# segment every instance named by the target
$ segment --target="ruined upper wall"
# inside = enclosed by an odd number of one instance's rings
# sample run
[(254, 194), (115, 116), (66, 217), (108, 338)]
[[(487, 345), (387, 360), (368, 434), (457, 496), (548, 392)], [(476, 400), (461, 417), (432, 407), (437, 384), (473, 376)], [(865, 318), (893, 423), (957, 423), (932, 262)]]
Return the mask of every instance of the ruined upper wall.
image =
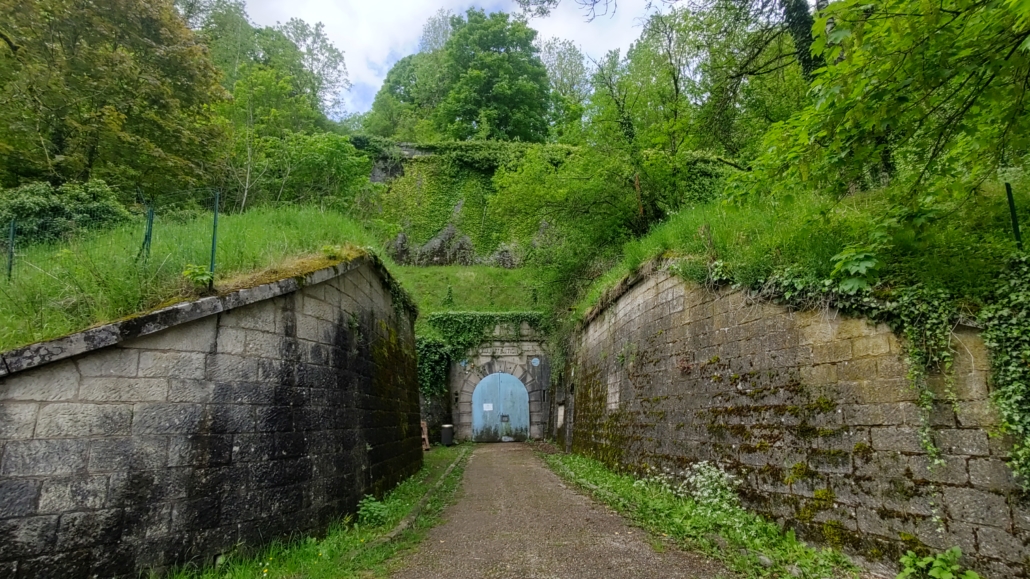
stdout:
[(257, 545), (276, 539), (323, 531), (330, 522), (352, 511), (365, 493), (381, 493), (418, 469), (422, 461), (412, 311), (406, 303), (395, 303), (388, 276), (375, 260), (361, 259), (306, 276), (185, 304), (52, 342), (3, 354), (11, 373), (0, 377), (0, 577), (137, 577), (140, 570), (160, 569), (189, 560), (204, 564), (242, 544)]
[[(921, 422), (916, 391), (908, 381), (903, 346), (888, 327), (843, 317), (834, 311), (794, 312), (780, 306), (748, 299), (743, 292), (709, 292), (661, 272), (636, 280), (588, 321), (581, 333), (571, 381), (575, 393), (555, 402), (574, 407), (571, 437), (575, 450), (630, 467), (656, 466), (677, 469), (700, 460), (714, 461), (741, 476), (746, 505), (798, 530), (803, 536), (862, 556), (873, 565), (891, 566), (903, 549), (961, 547), (977, 570), (989, 578), (1028, 577), (1030, 513), (1004, 460), (1012, 442), (996, 435), (997, 419), (989, 398), (987, 352), (976, 330), (960, 328), (954, 333), (956, 406), (941, 402), (931, 416), (935, 442), (944, 454), (945, 465), (932, 468), (919, 436)], [(931, 381), (943, 399), (943, 380), (936, 376)]]

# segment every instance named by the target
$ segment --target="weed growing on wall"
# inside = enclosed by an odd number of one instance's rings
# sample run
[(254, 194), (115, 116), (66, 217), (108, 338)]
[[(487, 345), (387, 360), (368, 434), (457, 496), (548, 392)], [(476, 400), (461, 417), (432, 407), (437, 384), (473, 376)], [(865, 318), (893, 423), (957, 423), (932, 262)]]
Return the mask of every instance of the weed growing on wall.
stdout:
[(831, 549), (815, 549), (798, 540), (792, 531), (784, 531), (774, 523), (742, 508), (734, 496), (732, 478), (710, 463), (700, 463), (678, 477), (671, 472), (655, 473), (642, 480), (610, 470), (598, 461), (580, 456), (555, 454), (546, 457), (548, 464), (561, 476), (587, 489), (598, 499), (628, 516), (645, 530), (707, 554), (722, 561), (743, 577), (786, 577), (827, 578), (856, 577), (858, 570), (842, 553)]
[(963, 570), (958, 562), (963, 552), (956, 546), (943, 553), (931, 556), (921, 557), (911, 551), (907, 552), (901, 559), (902, 570), (896, 579), (980, 579), (980, 575), (970, 570)]

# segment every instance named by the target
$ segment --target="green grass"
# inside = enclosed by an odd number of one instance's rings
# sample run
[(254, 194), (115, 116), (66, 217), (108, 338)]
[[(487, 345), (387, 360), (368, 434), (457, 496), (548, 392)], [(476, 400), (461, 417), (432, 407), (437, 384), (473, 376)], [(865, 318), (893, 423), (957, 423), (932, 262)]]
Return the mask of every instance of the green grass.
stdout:
[[(492, 312), (517, 311), (545, 311), (549, 306), (542, 301), (540, 289), (541, 285), (537, 270), (531, 268), (507, 269), (483, 266), (456, 266), (424, 267), (402, 266), (390, 269), (416, 300), (422, 314), (446, 311), (469, 311)], [(452, 296), (448, 303), (448, 292)]]
[[(174, 299), (190, 296), (193, 290), (181, 274), (188, 264), (207, 265), (211, 257), (211, 217), (181, 222), (156, 218), (150, 260), (137, 260), (143, 234), (141, 221), (104, 231), (87, 233), (58, 244), (17, 247), (12, 282), (0, 277), (0, 351), (81, 331), (88, 327), (148, 310)], [(307, 255), (320, 256), (321, 247), (328, 245), (374, 246), (375, 240), (354, 221), (334, 212), (324, 212), (308, 207), (251, 210), (240, 215), (224, 215), (220, 217), (216, 263), (216, 283), (274, 267), (288, 267), (292, 259)]]
[(357, 524), (349, 517), (334, 525), (322, 539), (311, 537), (292, 543), (275, 543), (253, 557), (230, 556), (218, 568), (196, 569), (181, 569), (171, 575), (170, 579), (311, 579), (342, 579), (352, 577), (382, 577), (399, 563), (394, 557), (418, 543), (429, 529), (440, 521), (440, 513), (453, 497), (461, 481), (464, 465), (459, 464), (430, 498), (415, 523), (393, 540), (375, 545), (376, 540), (394, 528), (410, 511), (466, 446), (458, 445), (449, 448), (437, 446), (425, 454), (425, 466), (419, 473), (402, 483), (386, 496), (382, 502), (388, 514), (382, 525), (371, 527)]
[[(794, 567), (807, 579), (857, 577), (856, 569), (844, 555), (832, 549), (814, 549), (799, 541), (791, 531), (784, 532), (776, 524), (738, 506), (717, 507), (713, 501), (697, 501), (677, 496), (666, 486), (611, 471), (598, 461), (576, 455), (553, 454), (545, 457), (552, 469), (562, 477), (589, 490), (594, 497), (627, 516), (642, 528), (656, 536), (670, 538), (683, 547), (701, 552), (723, 562), (742, 577), (791, 577), (789, 568)], [(760, 562), (760, 557), (766, 557), (772, 563), (769, 567)]]
[[(876, 252), (881, 263), (880, 288), (899, 287), (919, 284), (946, 290), (963, 305), (974, 310), (988, 300), (1000, 273), (1006, 269), (1008, 257), (1016, 250), (1004, 188), (997, 184), (984, 187), (981, 193), (932, 206), (925, 220), (912, 220), (895, 227), (888, 223), (899, 202), (883, 191), (864, 193), (837, 200), (812, 192), (779, 198), (746, 200), (739, 204), (717, 201), (680, 211), (647, 235), (624, 245), (622, 261), (593, 283), (577, 304), (576, 312), (580, 315), (595, 303), (604, 292), (648, 260), (663, 257), (681, 260), (679, 272), (687, 279), (702, 282), (709, 278), (711, 263), (721, 262), (722, 274), (741, 287), (760, 288), (771, 275), (784, 273), (819, 281), (830, 278), (834, 265), (833, 257), (850, 245), (866, 245), (877, 242), (874, 231), (886, 231)], [(1016, 200), (1025, 229), (1030, 221), (1030, 183), (1018, 183)]]

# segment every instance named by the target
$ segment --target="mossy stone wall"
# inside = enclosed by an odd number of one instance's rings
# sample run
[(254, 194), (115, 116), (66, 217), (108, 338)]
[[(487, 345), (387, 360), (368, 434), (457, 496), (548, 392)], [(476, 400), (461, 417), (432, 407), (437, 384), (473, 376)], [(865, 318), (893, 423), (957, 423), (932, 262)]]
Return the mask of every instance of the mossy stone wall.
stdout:
[(572, 448), (618, 466), (641, 470), (649, 466), (678, 470), (696, 461), (713, 461), (743, 478), (742, 498), (750, 506), (815, 541), (843, 548), (875, 567), (890, 568), (904, 550), (941, 550), (958, 545), (971, 565), (988, 577), (1028, 577), (1030, 509), (1004, 460), (1012, 441), (996, 433), (998, 421), (990, 400), (988, 354), (976, 330), (961, 327), (954, 332), (956, 405), (943, 402), (944, 377), (930, 378), (942, 401), (930, 416), (934, 440), (943, 453), (944, 465), (932, 465), (920, 441), (921, 418), (915, 389), (909, 384), (903, 346), (887, 326), (844, 317), (834, 311), (796, 312), (731, 291), (710, 292), (661, 272), (641, 279), (587, 317), (565, 388), (573, 393)]
[(33, 367), (0, 377), (0, 577), (138, 577), (140, 572), (191, 562), (206, 564), (242, 545), (252, 546), (323, 532), (329, 524), (354, 510), (365, 493), (381, 495), (421, 467), (420, 421), (413, 329), (414, 312), (375, 260), (363, 258), (309, 275), (185, 304), (47, 344), (3, 354), (6, 360)]

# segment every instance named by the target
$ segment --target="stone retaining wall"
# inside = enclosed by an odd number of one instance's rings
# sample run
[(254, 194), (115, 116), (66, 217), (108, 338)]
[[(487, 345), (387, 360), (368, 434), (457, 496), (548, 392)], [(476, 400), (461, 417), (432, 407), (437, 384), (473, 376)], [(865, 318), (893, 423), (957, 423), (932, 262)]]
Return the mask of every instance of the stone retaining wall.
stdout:
[(161, 570), (186, 561), (208, 564), (240, 544), (260, 545), (275, 539), (321, 533), (329, 523), (352, 511), (366, 493), (382, 493), (419, 468), (422, 461), (413, 330), (414, 311), (404, 303), (395, 303), (389, 277), (376, 260), (362, 260), (220, 297), (207, 298), (59, 340), (3, 354), (4, 376), (0, 373), (0, 577), (135, 577), (145, 569)]
[[(933, 468), (920, 442), (920, 414), (907, 375), (903, 346), (887, 327), (844, 317), (833, 311), (797, 313), (772, 304), (752, 301), (739, 291), (711, 293), (663, 273), (653, 274), (626, 288), (584, 326), (566, 387), (574, 392), (554, 401), (575, 408), (570, 436), (572, 448), (613, 463), (640, 469), (649, 466), (677, 471), (696, 461), (714, 461), (741, 476), (746, 505), (799, 531), (806, 538), (843, 548), (888, 574), (903, 550), (962, 548), (969, 563), (988, 578), (1028, 577), (1030, 511), (1004, 461), (1012, 442), (996, 434), (997, 419), (989, 398), (987, 352), (975, 329), (960, 328), (954, 333), (956, 406), (941, 402), (931, 417), (936, 445), (943, 451), (945, 464)], [(945, 380), (936, 375), (930, 383), (943, 397)]]

